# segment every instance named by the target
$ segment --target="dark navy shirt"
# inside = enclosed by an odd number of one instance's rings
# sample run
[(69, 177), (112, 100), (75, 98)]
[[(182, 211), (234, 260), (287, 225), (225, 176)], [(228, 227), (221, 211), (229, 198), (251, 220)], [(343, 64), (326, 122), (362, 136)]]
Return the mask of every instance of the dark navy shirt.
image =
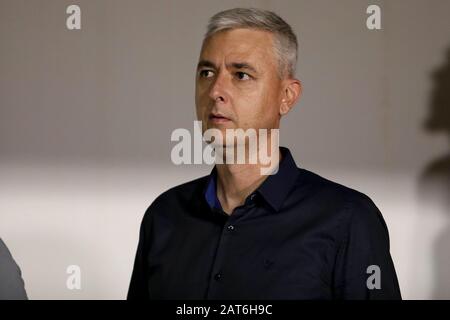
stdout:
[(364, 194), (326, 179), (305, 169), (298, 168), (288, 149), (281, 146), (282, 157), (277, 174), (268, 176), (260, 186), (247, 197), (244, 204), (235, 208), (230, 216), (222, 210), (216, 194), (216, 168), (207, 176), (177, 186), (159, 195), (146, 211), (140, 229), (140, 236), (127, 299), (369, 299), (402, 299), (390, 251), (388, 230), (382, 215), (371, 199)]

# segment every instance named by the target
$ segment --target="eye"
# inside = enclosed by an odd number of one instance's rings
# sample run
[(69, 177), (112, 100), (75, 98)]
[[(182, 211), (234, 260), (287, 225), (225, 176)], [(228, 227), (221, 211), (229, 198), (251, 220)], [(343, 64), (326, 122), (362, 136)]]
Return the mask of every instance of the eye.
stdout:
[(205, 70), (201, 70), (199, 73), (200, 77), (207, 78), (212, 77), (214, 73), (210, 70), (204, 69)]
[(250, 80), (251, 78), (251, 76), (244, 72), (236, 72), (236, 76), (237, 76), (239, 80)]

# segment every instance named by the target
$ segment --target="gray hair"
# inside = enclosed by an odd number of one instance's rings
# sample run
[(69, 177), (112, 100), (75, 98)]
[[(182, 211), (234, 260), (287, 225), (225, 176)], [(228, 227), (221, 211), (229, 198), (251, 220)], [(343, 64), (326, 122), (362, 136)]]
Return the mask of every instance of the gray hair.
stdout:
[(273, 12), (265, 10), (253, 8), (235, 8), (220, 12), (211, 17), (208, 24), (206, 33), (204, 38), (205, 40), (216, 33), (224, 30), (241, 28), (262, 30), (274, 33), (274, 48), (275, 54), (278, 60), (279, 68), (279, 74), (282, 79), (285, 76), (294, 77), (296, 68), (298, 47), (297, 38), (291, 27), (283, 19)]

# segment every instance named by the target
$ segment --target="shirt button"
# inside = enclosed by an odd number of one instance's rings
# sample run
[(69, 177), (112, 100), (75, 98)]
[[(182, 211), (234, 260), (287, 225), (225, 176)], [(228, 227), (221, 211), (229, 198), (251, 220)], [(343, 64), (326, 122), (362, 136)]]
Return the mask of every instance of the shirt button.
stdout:
[(221, 273), (216, 273), (214, 277), (215, 280), (217, 281), (221, 280), (222, 276)]
[(256, 195), (254, 192), (252, 195), (251, 193), (250, 200), (254, 201), (253, 200), (255, 199)]
[(227, 228), (229, 232), (230, 231), (231, 232), (235, 230), (235, 227), (233, 225), (229, 225)]

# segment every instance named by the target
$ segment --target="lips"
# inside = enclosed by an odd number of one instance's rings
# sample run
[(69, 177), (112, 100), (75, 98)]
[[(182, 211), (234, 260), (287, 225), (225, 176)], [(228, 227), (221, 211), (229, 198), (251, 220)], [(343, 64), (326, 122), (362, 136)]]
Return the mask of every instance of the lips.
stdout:
[(213, 112), (209, 115), (209, 119), (214, 122), (225, 122), (230, 121), (230, 119), (221, 113), (217, 113)]

